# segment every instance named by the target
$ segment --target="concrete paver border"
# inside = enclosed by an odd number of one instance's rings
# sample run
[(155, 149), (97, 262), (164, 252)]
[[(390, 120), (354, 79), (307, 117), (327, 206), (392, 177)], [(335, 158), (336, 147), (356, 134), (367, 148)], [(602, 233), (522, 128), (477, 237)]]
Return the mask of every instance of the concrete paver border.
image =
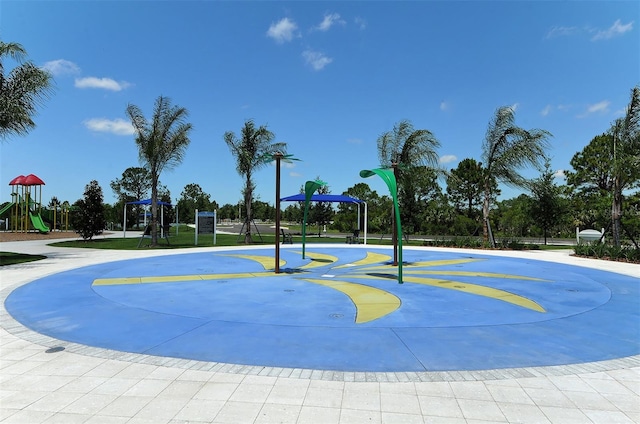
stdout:
[[(406, 382), (478, 381), (547, 376), (557, 376), (616, 370), (640, 366), (640, 355), (604, 361), (567, 365), (536, 367), (495, 369), (472, 371), (402, 372), (348, 372), (325, 370), (252, 366), (224, 363), (200, 361), (123, 352), (62, 341), (30, 330), (15, 320), (5, 309), (4, 302), (8, 295), (17, 287), (38, 278), (34, 277), (27, 281), (23, 281), (0, 290), (0, 323), (6, 331), (22, 339), (41, 346), (44, 350), (54, 347), (63, 347), (67, 352), (104, 359), (110, 359), (157, 366), (167, 366), (191, 370), (214, 371), (237, 374), (319, 380), (367, 382)], [(542, 251), (528, 252), (496, 251), (482, 251), (482, 255), (506, 256), (550, 261), (592, 268), (634, 276), (640, 276), (640, 265), (615, 263), (573, 257), (566, 251)], [(89, 262), (68, 269), (96, 263), (97, 256), (93, 251), (81, 249), (73, 249), (75, 254), (87, 258)], [(108, 262), (125, 258), (123, 253), (119, 255), (113, 251), (109, 258), (101, 257), (97, 262)], [(186, 249), (180, 252), (174, 251), (165, 251), (160, 254), (192, 253), (203, 249)], [(454, 251), (460, 253), (460, 249), (421, 248), (442, 251)], [(142, 257), (154, 256), (152, 252), (147, 251)], [(463, 250), (478, 254), (477, 250)], [(232, 250), (238, 247), (228, 248), (223, 250)], [(406, 249), (421, 249), (410, 247)]]

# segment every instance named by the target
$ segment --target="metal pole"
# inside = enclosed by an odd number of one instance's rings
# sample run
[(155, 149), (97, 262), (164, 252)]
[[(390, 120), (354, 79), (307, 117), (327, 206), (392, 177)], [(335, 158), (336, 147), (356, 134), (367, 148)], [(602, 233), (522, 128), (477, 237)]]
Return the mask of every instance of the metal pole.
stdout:
[(367, 234), (368, 224), (367, 219), (368, 221), (368, 206), (366, 202), (364, 202), (365, 207), (364, 216), (364, 245), (368, 244), (367, 243)]
[(197, 247), (198, 243), (198, 209), (195, 209), (195, 244)]
[(276, 274), (280, 273), (280, 269), (279, 265), (280, 259), (280, 177), (281, 179), (280, 170), (280, 166), (281, 158), (283, 157), (282, 153), (278, 152), (274, 155), (276, 162), (276, 198), (275, 205), (276, 203), (275, 220), (275, 272)]
[[(393, 219), (392, 222), (392, 231), (393, 253), (393, 265), (396, 266), (398, 265), (398, 232), (397, 228), (399, 224), (399, 218), (399, 214), (395, 213), (395, 204), (392, 214)], [(393, 170), (393, 174), (397, 183), (398, 180), (398, 172), (397, 163), (393, 163), (392, 166)]]

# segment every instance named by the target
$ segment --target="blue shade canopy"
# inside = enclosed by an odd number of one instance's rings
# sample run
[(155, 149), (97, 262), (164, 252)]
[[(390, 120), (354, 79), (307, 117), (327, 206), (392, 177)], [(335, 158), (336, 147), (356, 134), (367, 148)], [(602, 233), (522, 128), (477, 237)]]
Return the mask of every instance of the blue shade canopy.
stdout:
[[(149, 205), (153, 204), (151, 199), (147, 199), (145, 200), (139, 200), (125, 203), (128, 205), (134, 204), (135, 205)], [(171, 206), (171, 203), (163, 202), (159, 200), (157, 202), (158, 205), (169, 206)]]
[[(366, 203), (359, 199), (344, 195), (320, 194), (315, 194), (311, 197), (310, 201), (315, 202), (329, 202), (352, 203)], [(282, 201), (287, 202), (305, 202), (305, 196), (304, 192), (299, 194), (293, 195), (279, 199)]]

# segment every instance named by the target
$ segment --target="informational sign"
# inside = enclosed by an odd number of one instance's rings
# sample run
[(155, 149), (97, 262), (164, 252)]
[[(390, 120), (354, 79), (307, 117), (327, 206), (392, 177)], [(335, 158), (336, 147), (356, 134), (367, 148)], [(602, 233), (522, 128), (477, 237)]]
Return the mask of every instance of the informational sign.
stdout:
[(196, 209), (195, 213), (196, 217), (195, 245), (198, 245), (198, 234), (213, 234), (213, 244), (216, 245), (216, 211), (211, 212), (207, 211), (200, 212)]
[(198, 212), (198, 222), (197, 226), (198, 230), (198, 234), (214, 234), (215, 218), (215, 212)]

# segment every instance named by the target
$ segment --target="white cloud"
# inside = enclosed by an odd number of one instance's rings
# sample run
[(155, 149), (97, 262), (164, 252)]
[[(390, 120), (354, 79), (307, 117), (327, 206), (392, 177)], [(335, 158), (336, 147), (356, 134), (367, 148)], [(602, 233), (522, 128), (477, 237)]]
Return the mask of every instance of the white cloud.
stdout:
[(450, 104), (448, 102), (442, 101), (439, 107), (441, 111), (445, 111), (450, 109)]
[(363, 142), (363, 140), (359, 138), (349, 138), (348, 140), (347, 138), (347, 143), (352, 144), (362, 144)]
[(555, 171), (554, 175), (552, 176), (556, 179), (566, 179), (565, 170), (560, 169), (560, 170)]
[(511, 110), (514, 112), (516, 112), (519, 106), (519, 103), (514, 103), (514, 104), (510, 106)]
[(302, 174), (295, 172), (291, 172), (288, 174), (292, 177), (301, 177), (302, 175)]
[(598, 30), (595, 35), (591, 39), (592, 41), (605, 40), (621, 35), (633, 29), (633, 21), (626, 24), (622, 24), (620, 19), (617, 19), (611, 27), (605, 30)]
[(62, 59), (57, 60), (49, 61), (44, 64), (42, 68), (50, 72), (52, 75), (57, 76), (72, 74), (77, 74), (80, 72), (80, 68), (73, 62)]
[(358, 27), (360, 30), (364, 30), (367, 26), (367, 21), (360, 17), (356, 17), (354, 20), (354, 22)]
[(105, 118), (92, 118), (83, 122), (85, 127), (92, 131), (112, 133), (118, 135), (131, 135), (135, 134), (135, 130), (131, 123), (131, 122), (119, 118), (114, 120), (110, 120)]
[(569, 36), (577, 33), (580, 30), (576, 27), (572, 27), (556, 26), (549, 30), (546, 36), (547, 40), (548, 39), (564, 36)]
[(454, 155), (444, 155), (439, 158), (439, 162), (440, 164), (444, 164), (453, 162), (457, 160), (457, 157)]
[(588, 105), (586, 111), (578, 116), (578, 118), (583, 118), (588, 116), (592, 114), (599, 113), (603, 114), (609, 112), (609, 107), (611, 102), (607, 100), (602, 101), (594, 104)]
[(587, 112), (588, 113), (604, 112), (608, 111), (608, 108), (610, 104), (610, 101), (606, 100), (599, 102), (589, 106), (588, 105)]
[(272, 23), (267, 32), (267, 36), (274, 39), (278, 43), (290, 42), (294, 38), (296, 30), (298, 28), (296, 23), (288, 18), (286, 17), (275, 23)]
[(120, 91), (130, 86), (130, 84), (124, 81), (118, 82), (112, 79), (108, 78), (85, 77), (83, 78), (77, 78), (75, 81), (75, 87), (80, 88), (97, 88), (109, 90), (114, 91)]
[(543, 116), (547, 116), (550, 113), (554, 106), (548, 105), (541, 111), (541, 115)]
[(324, 16), (323, 21), (317, 26), (312, 29), (322, 31), (327, 31), (336, 24), (344, 25), (347, 23), (342, 19), (338, 13), (331, 13), (333, 14), (328, 14)]
[(333, 61), (333, 59), (323, 54), (323, 53), (310, 50), (307, 50), (302, 53), (303, 58), (304, 58), (306, 63), (312, 66), (313, 69), (317, 71), (321, 70)]

